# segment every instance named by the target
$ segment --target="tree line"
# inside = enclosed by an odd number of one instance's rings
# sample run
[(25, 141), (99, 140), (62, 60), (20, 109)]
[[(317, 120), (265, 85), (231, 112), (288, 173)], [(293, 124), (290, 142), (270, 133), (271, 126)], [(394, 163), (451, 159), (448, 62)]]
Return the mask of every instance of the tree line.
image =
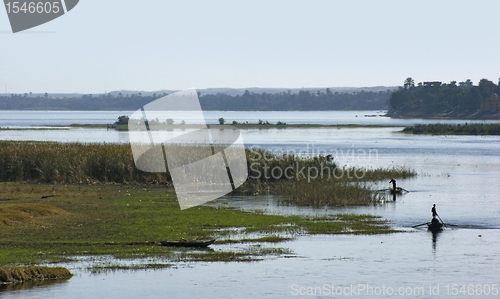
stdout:
[(491, 98), (494, 93), (500, 96), (500, 79), (498, 85), (491, 81), (486, 79), (481, 79), (477, 86), (469, 79), (458, 83), (452, 80), (449, 84), (438, 82), (420, 82), (416, 87), (413, 79), (410, 77), (404, 81), (404, 85), (390, 95), (390, 110), (389, 115), (393, 116), (398, 114), (403, 116), (413, 113), (420, 113), (420, 116), (430, 116), (441, 113), (451, 113), (469, 115), (479, 111), (482, 102)]
[[(232, 96), (223, 93), (199, 95), (200, 104), (203, 110), (232, 110), (255, 111), (298, 110), (382, 110), (388, 108), (388, 101), (392, 91), (388, 90), (384, 91), (333, 92), (328, 89), (315, 92), (303, 91), (294, 94), (290, 91), (278, 93), (257, 93), (246, 91), (241, 95)], [(76, 97), (53, 98), (48, 94), (34, 96), (30, 94), (15, 94), (0, 97), (0, 110), (137, 110), (152, 101), (168, 94), (154, 94), (150, 96), (144, 96), (140, 93), (129, 95), (118, 94), (84, 95)]]

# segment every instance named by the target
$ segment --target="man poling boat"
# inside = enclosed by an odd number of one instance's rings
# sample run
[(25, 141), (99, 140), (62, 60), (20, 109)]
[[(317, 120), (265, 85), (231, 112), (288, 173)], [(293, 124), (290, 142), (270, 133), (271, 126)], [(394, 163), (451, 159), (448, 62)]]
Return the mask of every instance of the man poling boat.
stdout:
[(412, 226), (414, 228), (416, 228), (420, 226), (427, 225), (429, 231), (436, 232), (442, 231), (443, 226), (445, 225), (444, 223), (439, 216), (436, 210), (436, 206), (434, 203), (431, 211), (433, 217), (431, 221), (432, 222), (428, 222)]
[(402, 194), (403, 192), (404, 191), (409, 192), (409, 191), (400, 187), (396, 186), (396, 180), (394, 179), (392, 179), (388, 182), (391, 184), (392, 182), (392, 188), (389, 188), (390, 193), (393, 194)]
[(377, 190), (374, 192), (387, 192), (392, 195), (393, 201), (396, 201), (396, 196), (404, 194), (404, 192), (409, 192), (409, 191), (403, 188), (396, 186), (396, 181), (395, 179), (391, 179), (388, 183), (392, 184), (392, 188), (386, 188)]
[[(430, 224), (428, 222), (428, 230), (433, 231), (441, 231), (444, 224), (440, 217), (439, 216), (436, 210), (436, 204), (433, 204), (433, 206), (431, 210), (432, 216), (433, 217)], [(437, 216), (439, 219), (439, 220), (436, 218)]]

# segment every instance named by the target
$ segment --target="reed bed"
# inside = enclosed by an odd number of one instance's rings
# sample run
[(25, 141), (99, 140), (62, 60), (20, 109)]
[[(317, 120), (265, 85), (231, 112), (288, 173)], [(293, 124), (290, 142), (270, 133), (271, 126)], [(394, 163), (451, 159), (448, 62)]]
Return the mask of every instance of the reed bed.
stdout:
[[(83, 183), (108, 182), (125, 183), (130, 182), (171, 184), (171, 178), (167, 168), (167, 173), (149, 173), (138, 170), (135, 166), (130, 145), (126, 144), (98, 144), (0, 141), (0, 181), (25, 181), (49, 183)], [(310, 174), (315, 179), (319, 179), (331, 177), (339, 181), (370, 181), (396, 177), (402, 178), (414, 175), (413, 171), (402, 168), (382, 169), (369, 170), (357, 168), (338, 168), (335, 163), (327, 163), (323, 156), (307, 158), (290, 155), (279, 155), (266, 153), (264, 149), (255, 150), (245, 149), (250, 179), (264, 181), (294, 180), (307, 179)], [(185, 161), (179, 161), (186, 164), (206, 158), (206, 151), (200, 146), (169, 145), (175, 147), (175, 152), (182, 153)], [(335, 178), (332, 172), (336, 167)], [(340, 176), (341, 171), (346, 174)]]
[(164, 173), (146, 173), (139, 170), (135, 167), (130, 145), (116, 144), (93, 144), (71, 143), (27, 142), (0, 142), (0, 181), (23, 181), (49, 183), (94, 183), (98, 182), (105, 183), (110, 182), (125, 183), (129, 182), (162, 183), (169, 183), (169, 175)]
[(352, 167), (340, 166), (334, 162), (329, 162), (325, 156), (304, 157), (293, 155), (284, 154), (280, 155), (267, 153), (264, 149), (255, 150), (246, 150), (249, 173), (249, 180), (256, 179), (261, 181), (270, 182), (284, 180), (305, 180), (309, 182), (313, 180), (321, 180), (326, 179), (338, 182), (357, 182), (378, 181), (393, 178), (406, 178), (416, 176), (415, 170), (399, 166), (387, 167), (382, 167), (374, 169), (370, 169), (361, 167)]
[(291, 181), (279, 183), (273, 189), (284, 196), (280, 201), (281, 204), (290, 205), (321, 207), (326, 206), (339, 206), (368, 205), (377, 200), (377, 194), (367, 187), (358, 183), (352, 184), (344, 182), (336, 182), (325, 180), (320, 181), (315, 181), (308, 183), (301, 181)]
[[(247, 152), (247, 158), (249, 162), (249, 178), (238, 191), (257, 195), (258, 194), (266, 193), (280, 196), (280, 203), (286, 205), (312, 206), (316, 207), (333, 206), (367, 205), (384, 201), (383, 194), (374, 192), (367, 183), (368, 182), (388, 180), (392, 178), (398, 179), (416, 176), (416, 171), (402, 167), (393, 167), (370, 169), (355, 167), (339, 167), (336, 163), (328, 162), (324, 156), (308, 157), (300, 157), (292, 155), (278, 155), (266, 154), (264, 159), (264, 150)], [(287, 173), (279, 171), (290, 167)], [(252, 176), (262, 171), (256, 178)], [(267, 171), (263, 172), (266, 166)]]
[[(261, 149), (245, 149), (248, 171), (248, 180), (234, 192), (258, 194), (266, 192), (272, 194), (288, 197), (287, 203), (302, 205), (320, 206), (324, 205), (335, 206), (367, 204), (377, 199), (368, 186), (359, 184), (362, 182), (377, 181), (393, 178), (404, 178), (416, 175), (415, 171), (404, 168), (387, 168), (369, 169), (350, 167), (341, 167), (322, 156), (310, 157), (301, 157), (289, 154), (271, 154)], [(151, 173), (140, 171), (135, 165), (130, 144), (98, 144), (0, 141), (0, 181), (32, 182), (57, 184), (136, 183), (159, 184), (171, 186), (172, 180), (167, 168), (167, 173)], [(174, 147), (176, 153), (183, 153), (178, 157), (184, 159), (181, 164), (192, 163), (203, 159), (212, 153), (212, 148), (208, 150), (202, 146), (168, 145)], [(231, 160), (231, 153), (226, 157)]]

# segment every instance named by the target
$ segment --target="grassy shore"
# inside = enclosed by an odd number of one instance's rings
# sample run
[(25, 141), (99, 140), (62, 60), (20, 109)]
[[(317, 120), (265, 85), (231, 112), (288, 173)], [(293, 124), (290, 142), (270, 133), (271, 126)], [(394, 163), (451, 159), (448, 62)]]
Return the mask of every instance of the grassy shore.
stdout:
[[(179, 261), (254, 261), (266, 256), (290, 254), (289, 249), (265, 244), (286, 242), (299, 234), (372, 234), (395, 232), (383, 220), (369, 215), (350, 215), (342, 214), (317, 217), (266, 215), (261, 212), (246, 212), (233, 209), (200, 206), (180, 211), (169, 173), (144, 173), (135, 168), (130, 146), (126, 144), (95, 144), (0, 141), (0, 265), (25, 265), (52, 262), (70, 261), (81, 255), (107, 255), (118, 259), (157, 258), (162, 262), (129, 266), (118, 263), (94, 270), (99, 271), (126, 268), (165, 267)], [(298, 168), (287, 173), (292, 179), (287, 178), (285, 174), (279, 176), (250, 178), (234, 193), (255, 194), (269, 193), (283, 196), (285, 204), (318, 206), (365, 205), (374, 200), (374, 194), (366, 183), (377, 180), (413, 176), (415, 171), (404, 169), (364, 169), (344, 167), (337, 169), (359, 175), (331, 177), (324, 175), (310, 180), (300, 175), (300, 169), (319, 169), (330, 172), (338, 166), (333, 162), (326, 163), (324, 156), (300, 157), (290, 154), (271, 154), (262, 150), (246, 149), (248, 167), (262, 171), (267, 167), (284, 169), (292, 164)], [(245, 245), (236, 250), (225, 248), (203, 252), (158, 246), (158, 242), (168, 240), (216, 238), (218, 246), (240, 243)], [(197, 161), (200, 150), (193, 150), (189, 158)], [(179, 150), (189, 152), (193, 148), (185, 146)]]
[[(232, 209), (201, 206), (181, 211), (171, 188), (143, 184), (89, 185), (61, 185), (14, 183), (0, 183), (0, 266), (26, 265), (53, 262), (70, 261), (81, 255), (109, 255), (118, 259), (159, 258), (162, 266), (181, 261), (243, 261), (260, 260), (263, 256), (289, 254), (289, 250), (285, 248), (264, 246), (269, 242), (283, 242), (299, 234), (370, 234), (395, 232), (385, 222), (375, 216), (342, 214), (319, 217), (310, 217), (267, 215), (257, 212), (246, 212)], [(226, 248), (203, 252), (159, 246), (156, 242), (167, 240), (177, 240), (181, 238), (190, 239), (199, 238), (217, 238), (221, 244), (245, 243), (244, 249), (237, 250)], [(284, 235), (288, 237), (281, 239), (275, 237)], [(252, 243), (262, 245), (253, 247)]]
[(404, 133), (413, 134), (446, 135), (500, 135), (500, 123), (494, 124), (470, 124), (467, 123), (463, 124), (452, 125), (448, 124), (437, 124), (421, 125), (417, 125), (410, 127), (405, 127), (403, 130)]

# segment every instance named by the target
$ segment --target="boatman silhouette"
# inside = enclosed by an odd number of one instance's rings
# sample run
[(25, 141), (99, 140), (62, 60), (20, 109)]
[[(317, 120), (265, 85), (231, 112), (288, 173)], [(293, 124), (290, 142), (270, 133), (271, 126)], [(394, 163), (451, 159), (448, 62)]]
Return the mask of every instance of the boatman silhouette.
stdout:
[(396, 184), (396, 180), (394, 179), (392, 179), (388, 182), (391, 183), (392, 183), (393, 187), (393, 191), (396, 191), (396, 187), (397, 189)]
[(437, 218), (435, 217), (438, 216), (438, 215), (436, 211), (436, 204), (433, 204), (433, 206), (431, 210), (433, 218), (433, 219)]

